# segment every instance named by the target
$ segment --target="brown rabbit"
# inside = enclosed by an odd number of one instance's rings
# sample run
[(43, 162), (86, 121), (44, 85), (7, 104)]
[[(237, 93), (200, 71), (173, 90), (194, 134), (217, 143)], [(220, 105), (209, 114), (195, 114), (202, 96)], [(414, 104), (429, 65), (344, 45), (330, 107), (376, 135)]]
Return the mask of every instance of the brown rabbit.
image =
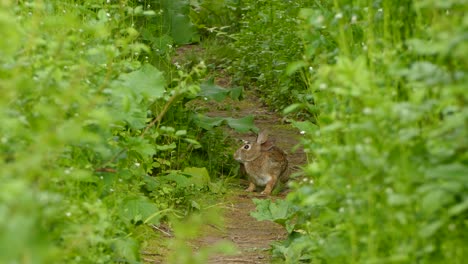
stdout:
[(288, 166), (288, 162), (286, 154), (282, 150), (275, 146), (271, 140), (268, 140), (268, 135), (265, 131), (261, 131), (254, 143), (247, 142), (234, 153), (234, 159), (240, 162), (244, 167), (245, 171), (248, 175), (249, 181), (249, 187), (245, 190), (251, 192), (255, 190), (256, 186), (265, 186), (265, 188), (262, 192), (262, 194), (269, 195), (279, 179), (281, 182), (286, 182), (288, 178), (287, 172)]

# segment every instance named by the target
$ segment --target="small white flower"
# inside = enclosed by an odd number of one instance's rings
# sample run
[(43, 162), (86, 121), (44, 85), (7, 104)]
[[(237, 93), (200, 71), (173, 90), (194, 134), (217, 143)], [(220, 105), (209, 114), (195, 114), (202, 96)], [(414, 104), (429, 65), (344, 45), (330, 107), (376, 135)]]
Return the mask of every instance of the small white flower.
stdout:
[(99, 177), (101, 178), (99, 179), (104, 180), (104, 177), (102, 176)]
[(301, 132), (300, 130), (300, 134), (303, 135), (306, 133), (306, 132), (302, 130)]
[(202, 98), (206, 101), (209, 99), (206, 97)]
[(71, 212), (67, 212), (64, 214), (68, 217), (69, 217), (73, 214)]
[(383, 10), (384, 9), (380, 8), (376, 11), (381, 12), (383, 12)]
[(303, 178), (303, 182), (307, 182), (307, 178)]
[(314, 70), (312, 66), (309, 66), (309, 71), (312, 72), (314, 71), (312, 70)]
[(114, 192), (114, 189), (112, 188), (111, 187), (110, 192)]
[(357, 22), (357, 16), (355, 15), (353, 15), (351, 19), (351, 23), (353, 24)]
[(312, 184), (310, 185), (314, 184), (314, 180), (312, 179), (310, 179), (309, 182), (309, 184)]
[(343, 18), (343, 14), (342, 13), (338, 13), (335, 15), (335, 19), (339, 19)]
[(135, 162), (134, 164), (137, 168), (138, 167), (141, 165), (139, 162)]
[(325, 90), (327, 88), (327, 84), (326, 83), (322, 83), (319, 85), (319, 89), (321, 90)]

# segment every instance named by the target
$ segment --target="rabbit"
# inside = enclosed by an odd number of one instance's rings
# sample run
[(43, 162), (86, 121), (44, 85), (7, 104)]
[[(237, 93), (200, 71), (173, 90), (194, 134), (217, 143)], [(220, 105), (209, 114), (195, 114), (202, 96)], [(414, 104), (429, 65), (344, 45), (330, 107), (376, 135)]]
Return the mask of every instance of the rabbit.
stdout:
[(272, 141), (268, 139), (268, 135), (266, 131), (261, 131), (258, 135), (256, 141), (252, 143), (245, 141), (243, 146), (238, 149), (234, 154), (234, 159), (241, 163), (241, 170), (245, 170), (249, 179), (249, 187), (245, 190), (252, 193), (256, 188), (256, 186), (265, 186), (265, 189), (260, 193), (264, 195), (270, 195), (278, 180), (286, 182), (288, 178), (287, 172), (288, 168), (288, 162), (286, 153), (274, 145)]

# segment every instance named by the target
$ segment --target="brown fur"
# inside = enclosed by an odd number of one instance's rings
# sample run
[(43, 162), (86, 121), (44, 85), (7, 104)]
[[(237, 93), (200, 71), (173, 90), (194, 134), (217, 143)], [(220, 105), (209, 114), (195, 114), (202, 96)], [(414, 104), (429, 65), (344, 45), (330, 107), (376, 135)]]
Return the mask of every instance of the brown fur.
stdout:
[(247, 143), (242, 146), (234, 153), (234, 157), (237, 161), (241, 162), (249, 179), (249, 187), (245, 190), (251, 192), (255, 190), (256, 186), (266, 186), (262, 193), (262, 194), (269, 195), (279, 180), (283, 182), (286, 182), (288, 178), (288, 162), (287, 157), (284, 151), (274, 145), (273, 141), (269, 140), (266, 131), (261, 131), (258, 136), (256, 142), (252, 143)]

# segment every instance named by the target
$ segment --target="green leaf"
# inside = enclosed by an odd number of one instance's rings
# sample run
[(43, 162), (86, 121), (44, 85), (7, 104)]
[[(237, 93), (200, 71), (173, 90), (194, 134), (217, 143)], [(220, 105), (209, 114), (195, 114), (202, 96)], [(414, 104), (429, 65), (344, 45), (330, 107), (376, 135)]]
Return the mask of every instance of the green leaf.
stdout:
[[(129, 222), (134, 221), (132, 222), (143, 221), (150, 216), (159, 211), (159, 208), (152, 202), (147, 198), (143, 196), (140, 196), (136, 198), (129, 198), (125, 200), (120, 208), (120, 213), (121, 217)], [(162, 216), (157, 217), (153, 217), (148, 223), (158, 224)]]
[(438, 179), (453, 180), (460, 181), (466, 184), (468, 184), (468, 177), (466, 177), (468, 174), (468, 166), (464, 165), (460, 163), (450, 163), (452, 164), (442, 165), (426, 170), (425, 174), (427, 178), (432, 179)]
[(162, 151), (172, 150), (176, 148), (177, 146), (175, 142), (170, 143), (172, 144), (164, 145), (156, 145), (156, 149)]
[(177, 185), (177, 186), (182, 188), (190, 186), (192, 183), (191, 179), (179, 171), (171, 171), (170, 173), (164, 176), (160, 176), (159, 179), (167, 181), (175, 182)]
[(188, 167), (184, 169), (183, 173), (191, 176), (190, 181), (192, 183), (199, 187), (207, 186), (210, 182), (210, 177), (208, 172), (206, 168), (204, 167), (198, 168), (200, 167)]
[(255, 218), (260, 221), (266, 220), (275, 222), (284, 226), (286, 225), (288, 220), (291, 220), (294, 215), (295, 211), (293, 209), (292, 205), (289, 201), (285, 200), (277, 200), (273, 202), (268, 199), (259, 200), (261, 199), (253, 199), (253, 201), (256, 205), (256, 211), (251, 212), (251, 216)]
[(204, 97), (215, 100), (215, 101), (220, 102), (222, 101), (229, 95), (230, 91), (215, 84), (213, 79), (209, 79), (201, 84), (201, 89), (199, 93), (199, 96)]
[(137, 153), (138, 153), (144, 157), (151, 156), (155, 154), (156, 152), (155, 146), (147, 140), (139, 137), (128, 137), (127, 140), (127, 145), (128, 149)]
[(195, 26), (191, 23), (189, 15), (190, 8), (189, 1), (184, 1), (162, 0), (160, 4), (164, 8), (163, 17), (165, 23), (169, 28), (171, 36), (174, 40), (175, 44), (186, 44), (192, 42), (199, 37)]
[(464, 201), (453, 206), (448, 209), (448, 214), (451, 216), (459, 215), (460, 214), (467, 210), (468, 210), (468, 197), (467, 199), (466, 196)]
[(124, 237), (126, 238), (121, 238), (114, 241), (113, 244), (113, 249), (116, 255), (117, 256), (127, 261), (134, 261), (134, 262), (138, 261), (140, 257), (139, 250), (139, 246), (138, 242), (134, 239), (129, 237)]
[(120, 75), (120, 79), (123, 81), (123, 85), (128, 89), (132, 89), (133, 93), (138, 97), (143, 96), (143, 98), (147, 98), (153, 100), (162, 97), (165, 91), (165, 81), (162, 72), (157, 69), (153, 66), (149, 64), (145, 64), (143, 67), (136, 71), (129, 73)]
[(231, 99), (236, 100), (240, 100), (241, 96), (242, 98), (243, 91), (243, 87), (233, 87), (228, 91), (230, 91), (230, 95)]
[(421, 207), (424, 212), (428, 214), (434, 213), (438, 210), (443, 208), (452, 200), (452, 196), (444, 190), (437, 189), (433, 189), (425, 194), (422, 198), (421, 203)]
[(201, 114), (198, 114), (193, 117), (193, 118), (196, 124), (200, 127), (206, 130), (210, 130), (214, 127), (221, 125), (224, 120), (223, 118), (219, 117), (211, 117), (205, 116)]
[(228, 126), (229, 126), (237, 131), (242, 133), (247, 132), (251, 130), (253, 131), (257, 131), (258, 130), (255, 125), (254, 122), (254, 117), (250, 115), (243, 118), (238, 119), (230, 118), (226, 118), (226, 119)]
[(290, 105), (287, 107), (283, 109), (283, 114), (285, 114), (286, 115), (296, 111), (297, 110), (303, 107), (303, 104), (299, 103), (295, 103), (295, 104)]
[(292, 62), (287, 66), (286, 70), (286, 74), (288, 75), (291, 75), (300, 69), (307, 66), (307, 63), (304, 61), (294, 61), (296, 62)]
[(444, 223), (441, 221), (437, 220), (437, 221), (429, 223), (425, 225), (420, 229), (419, 234), (420, 236), (424, 238), (428, 238), (432, 236), (442, 227)]
[(306, 134), (313, 135), (319, 128), (318, 126), (309, 121), (305, 121), (301, 122), (293, 122), (292, 124), (302, 132), (302, 134)]

